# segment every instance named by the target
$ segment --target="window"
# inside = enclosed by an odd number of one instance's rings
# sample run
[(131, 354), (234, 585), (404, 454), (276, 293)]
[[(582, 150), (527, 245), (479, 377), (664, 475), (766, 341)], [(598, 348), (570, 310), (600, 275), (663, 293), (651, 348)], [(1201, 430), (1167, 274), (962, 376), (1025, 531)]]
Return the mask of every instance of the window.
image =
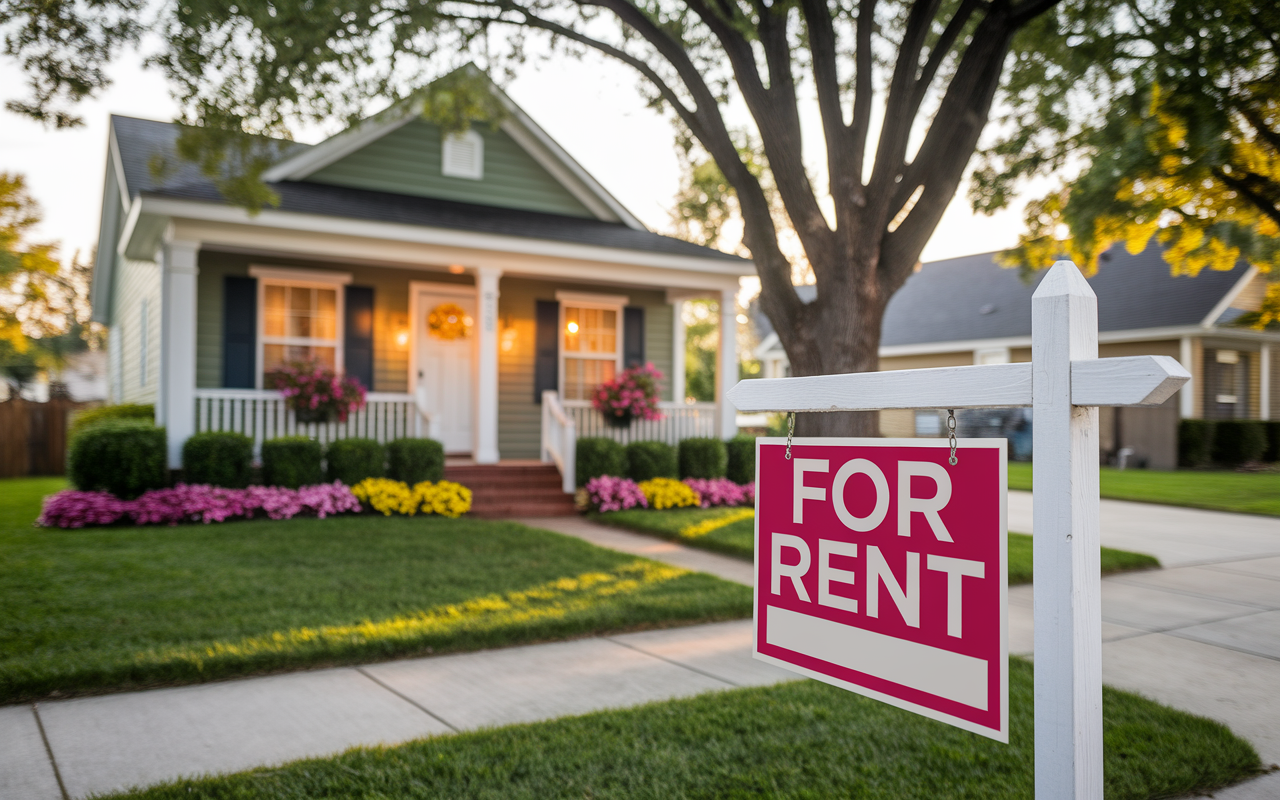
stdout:
[(442, 147), (442, 175), (477, 180), (483, 179), (484, 140), (476, 130), (469, 130), (463, 133), (444, 136)]
[(259, 306), (260, 386), (268, 386), (265, 376), (291, 362), (315, 362), (339, 372), (343, 370), (342, 330), (343, 284), (350, 281), (349, 275), (262, 268), (253, 268), (250, 273), (259, 279)]
[(566, 297), (560, 294), (562, 300), (561, 320), (562, 396), (567, 400), (589, 400), (594, 389), (601, 383), (612, 379), (621, 367), (622, 323), (622, 308), (627, 298), (598, 297)]

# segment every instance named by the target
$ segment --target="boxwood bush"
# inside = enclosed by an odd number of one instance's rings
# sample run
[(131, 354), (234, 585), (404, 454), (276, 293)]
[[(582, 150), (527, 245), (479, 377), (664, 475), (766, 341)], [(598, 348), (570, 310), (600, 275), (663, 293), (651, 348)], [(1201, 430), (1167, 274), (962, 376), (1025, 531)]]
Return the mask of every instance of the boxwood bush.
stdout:
[(625, 448), (614, 440), (602, 437), (585, 437), (577, 440), (575, 466), (576, 482), (579, 487), (584, 486), (591, 478), (603, 476), (627, 477), (627, 456)]
[(263, 481), (264, 485), (291, 488), (321, 483), (323, 479), (322, 463), (323, 453), (320, 443), (304, 436), (290, 436), (266, 440), (262, 446), (262, 459)]
[(1273, 420), (1264, 423), (1267, 441), (1267, 448), (1263, 455), (1263, 460), (1269, 462), (1280, 462), (1280, 421)]
[(326, 473), (328, 481), (340, 481), (348, 486), (352, 486), (367, 478), (377, 478), (384, 477), (386, 472), (386, 448), (374, 439), (362, 438), (345, 438), (336, 440), (329, 445), (326, 452)]
[(206, 484), (229, 488), (244, 488), (250, 484), (253, 441), (243, 434), (223, 431), (219, 432), (210, 431), (193, 435), (184, 443), (182, 452), (183, 480), (191, 484)]
[(387, 476), (412, 486), (423, 481), (438, 482), (444, 479), (444, 448), (440, 441), (422, 438), (403, 438), (394, 440), (387, 445)]
[(124, 499), (133, 499), (147, 490), (164, 487), (168, 483), (166, 430), (142, 420), (117, 419), (100, 422), (81, 431), (71, 444), (68, 460), (68, 476), (77, 489), (88, 491), (106, 491)]
[(1211, 464), (1213, 456), (1214, 423), (1206, 420), (1184, 419), (1179, 422), (1178, 435), (1178, 460), (1180, 466), (1191, 468), (1205, 467)]
[(639, 482), (659, 477), (677, 478), (678, 472), (676, 453), (675, 448), (661, 441), (637, 441), (626, 446), (627, 476), (634, 481)]
[(680, 442), (678, 450), (679, 478), (702, 478), (706, 479), (726, 477), (727, 463), (727, 450), (724, 442), (715, 438), (690, 438)]
[(1251, 420), (1227, 420), (1215, 422), (1212, 448), (1213, 460), (1224, 466), (1235, 466), (1261, 460), (1267, 445), (1265, 428), (1260, 422)]
[(726, 442), (727, 459), (726, 478), (738, 484), (748, 484), (754, 482), (756, 465), (755, 456), (755, 437), (748, 435), (737, 435)]
[(73, 439), (82, 432), (96, 425), (106, 422), (120, 420), (135, 420), (154, 424), (155, 414), (154, 404), (116, 404), (87, 410), (75, 416), (68, 432), (68, 440)]

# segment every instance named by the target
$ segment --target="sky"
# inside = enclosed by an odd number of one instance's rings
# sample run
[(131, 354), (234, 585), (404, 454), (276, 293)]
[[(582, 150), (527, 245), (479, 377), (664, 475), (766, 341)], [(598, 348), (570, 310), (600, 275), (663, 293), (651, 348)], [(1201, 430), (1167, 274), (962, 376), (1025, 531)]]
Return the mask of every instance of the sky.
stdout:
[[(562, 58), (526, 67), (506, 88), (510, 96), (616, 197), (654, 231), (671, 232), (669, 211), (681, 177), (670, 125), (659, 113), (645, 107), (630, 69), (601, 57), (580, 59)], [(37, 240), (62, 242), (64, 259), (77, 250), (87, 253), (96, 242), (106, 157), (108, 114), (114, 114), (171, 121), (178, 110), (160, 73), (142, 68), (142, 54), (130, 52), (110, 69), (114, 84), (99, 97), (79, 106), (86, 125), (72, 130), (51, 130), (0, 108), (0, 170), (25, 174), (30, 192), (43, 208), (44, 220), (36, 234)], [(974, 215), (968, 207), (962, 185), (921, 257), (929, 261), (1006, 248), (1015, 243), (1022, 226), (1022, 199), (995, 216)], [(0, 60), (0, 101), (25, 96), (23, 75), (13, 60)], [(820, 131), (815, 123), (805, 126), (806, 158), (812, 172), (821, 172)], [(317, 130), (298, 138), (314, 142), (325, 133)]]

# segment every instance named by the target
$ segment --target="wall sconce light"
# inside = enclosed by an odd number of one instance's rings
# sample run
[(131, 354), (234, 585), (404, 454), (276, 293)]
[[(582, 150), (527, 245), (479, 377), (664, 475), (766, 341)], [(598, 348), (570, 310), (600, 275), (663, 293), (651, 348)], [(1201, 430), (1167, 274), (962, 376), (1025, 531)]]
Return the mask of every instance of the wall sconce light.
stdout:
[(395, 341), (398, 348), (403, 349), (407, 347), (409, 340), (409, 334), (408, 330), (402, 329), (395, 334)]
[(517, 329), (514, 327), (507, 327), (501, 332), (500, 339), (500, 348), (503, 353), (512, 353), (515, 349), (517, 338)]
[(457, 264), (453, 264), (448, 267), (449, 273), (457, 275), (465, 273), (465, 267), (461, 265)]

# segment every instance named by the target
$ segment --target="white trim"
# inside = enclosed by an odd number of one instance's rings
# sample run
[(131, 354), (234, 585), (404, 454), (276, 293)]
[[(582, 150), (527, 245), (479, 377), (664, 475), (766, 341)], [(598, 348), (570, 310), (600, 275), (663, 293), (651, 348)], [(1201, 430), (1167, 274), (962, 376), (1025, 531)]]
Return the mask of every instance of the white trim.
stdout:
[[(271, 344), (282, 344), (286, 346), (334, 347), (334, 370), (338, 375), (345, 372), (345, 285), (351, 281), (351, 274), (250, 266), (250, 276), (257, 278), (255, 364), (255, 389), (264, 390), (266, 333), (265, 328), (265, 289), (268, 284), (280, 286), (332, 289), (335, 294), (335, 338), (273, 336)], [(336, 277), (330, 279), (326, 277), (331, 274)]]
[(252, 277), (272, 281), (284, 281), (297, 284), (305, 283), (326, 285), (326, 286), (351, 284), (353, 277), (352, 273), (334, 271), (291, 268), (271, 266), (250, 265), (248, 274)]
[(497, 464), (500, 459), (498, 443), (499, 411), (499, 361), (498, 312), (502, 269), (482, 265), (476, 271), (477, 305), (477, 368), (473, 458), (477, 464)]
[(109, 151), (108, 158), (115, 170), (122, 208), (127, 213), (131, 205), (131, 198), (120, 154), (118, 142), (116, 137), (114, 124), (109, 124)]
[[(255, 215), (242, 208), (205, 202), (143, 196), (135, 206), (145, 207), (145, 214), (216, 223), (229, 223), (257, 229), (275, 229), (285, 232), (361, 237), (386, 242), (421, 244), (491, 252), (595, 262), (602, 265), (637, 266), (698, 272), (703, 286), (716, 275), (736, 278), (755, 274), (752, 261), (733, 261), (695, 256), (678, 256), (647, 251), (563, 242), (508, 235), (480, 233), (399, 223), (379, 222), (266, 209)], [(319, 236), (309, 236), (310, 244), (290, 244), (287, 249), (324, 252), (325, 248), (318, 245)], [(198, 231), (203, 242), (222, 242), (214, 231)], [(245, 236), (235, 236), (225, 242), (230, 245), (243, 245)], [(582, 268), (565, 264), (566, 275)], [(122, 238), (128, 248), (134, 246)]]
[(269, 183), (284, 180), (303, 180), (311, 175), (407, 124), (421, 114), (422, 105), (421, 101), (405, 106), (395, 106), (356, 124), (295, 156), (278, 163), (263, 173), (262, 180)]
[(1217, 319), (1225, 312), (1248, 285), (1259, 273), (1258, 267), (1251, 265), (1246, 272), (1236, 283), (1219, 301), (1200, 324), (1201, 328), (1212, 328)]
[(684, 300), (677, 299), (671, 302), (673, 309), (673, 330), (672, 335), (673, 349), (671, 385), (672, 389), (672, 401), (676, 403), (685, 403), (687, 394), (686, 377), (686, 351), (687, 331), (683, 320)]
[(1260, 350), (1260, 365), (1259, 372), (1260, 384), (1259, 407), (1259, 420), (1269, 421), (1271, 417), (1270, 411), (1271, 399), (1271, 357), (1272, 347), (1268, 344), (1262, 346)]
[(1180, 340), (1180, 349), (1179, 360), (1183, 367), (1192, 377), (1179, 391), (1179, 414), (1182, 419), (1189, 419), (1194, 417), (1194, 404), (1197, 381), (1193, 367), (1194, 353), (1192, 336), (1183, 336)]
[(582, 293), (570, 291), (557, 290), (555, 294), (556, 299), (562, 303), (567, 303), (577, 306), (583, 306), (607, 308), (620, 308), (629, 304), (630, 300), (629, 296)]

